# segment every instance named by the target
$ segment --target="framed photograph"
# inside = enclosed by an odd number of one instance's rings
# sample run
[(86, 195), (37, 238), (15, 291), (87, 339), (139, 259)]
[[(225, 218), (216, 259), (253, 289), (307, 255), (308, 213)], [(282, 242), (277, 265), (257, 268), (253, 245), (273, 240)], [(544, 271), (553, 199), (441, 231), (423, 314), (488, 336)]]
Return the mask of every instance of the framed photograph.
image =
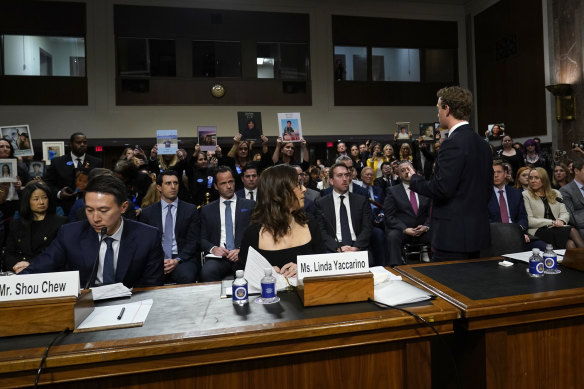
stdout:
[(237, 112), (238, 120), (238, 129), (240, 134), (242, 134), (242, 140), (256, 140), (261, 138), (259, 137), (263, 134), (261, 118), (261, 112)]
[(158, 154), (162, 155), (169, 154), (176, 154), (178, 147), (178, 141), (177, 130), (175, 129), (173, 130), (157, 130), (156, 132), (157, 136)]
[(505, 124), (503, 123), (499, 123), (497, 124), (489, 124), (488, 127), (488, 131), (487, 135), (489, 140), (498, 140), (502, 139), (505, 135)]
[(409, 130), (409, 128), (410, 122), (396, 122), (396, 124), (397, 130), (396, 128), (397, 136), (397, 140), (410, 140), (411, 138), (411, 134)]
[(197, 129), (198, 137), (199, 141), (198, 141), (201, 151), (215, 151), (217, 144), (217, 128), (214, 126), (198, 126)]
[(42, 142), (43, 158), (46, 165), (50, 165), (53, 158), (58, 157), (64, 155), (65, 151), (65, 146), (63, 141), (58, 142)]
[(302, 135), (302, 129), (301, 122), (300, 113), (278, 113), (278, 120), (279, 136), (281, 136), (284, 142), (300, 142)]
[(6, 126), (0, 127), (0, 132), (2, 137), (9, 141), (12, 145), (14, 149), (14, 157), (25, 156), (31, 156), (35, 154), (32, 147), (32, 140), (30, 134), (29, 125), (16, 125), (14, 126)]
[(0, 182), (16, 182), (17, 170), (16, 159), (0, 159)]
[(46, 169), (44, 161), (31, 161), (30, 165), (29, 166), (29, 177), (33, 179), (38, 177), (39, 178), (44, 178)]
[(435, 138), (436, 130), (435, 123), (419, 123), (419, 137), (422, 137), (422, 142), (431, 143), (435, 142)]

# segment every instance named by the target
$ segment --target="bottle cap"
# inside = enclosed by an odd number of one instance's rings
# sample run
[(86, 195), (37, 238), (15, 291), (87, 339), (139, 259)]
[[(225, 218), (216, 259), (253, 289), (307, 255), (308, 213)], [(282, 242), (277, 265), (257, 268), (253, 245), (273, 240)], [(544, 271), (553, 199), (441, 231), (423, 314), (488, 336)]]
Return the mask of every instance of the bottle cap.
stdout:
[(546, 250), (553, 250), (553, 246), (551, 244), (547, 244), (546, 246)]
[(244, 275), (244, 271), (242, 270), (237, 270), (236, 273), (236, 278), (243, 278)]
[(532, 252), (534, 253), (532, 254), (539, 254), (540, 252), (541, 251), (537, 248), (533, 248)]
[(272, 268), (267, 267), (263, 269), (264, 271), (264, 275), (267, 276), (271, 276), (272, 274)]

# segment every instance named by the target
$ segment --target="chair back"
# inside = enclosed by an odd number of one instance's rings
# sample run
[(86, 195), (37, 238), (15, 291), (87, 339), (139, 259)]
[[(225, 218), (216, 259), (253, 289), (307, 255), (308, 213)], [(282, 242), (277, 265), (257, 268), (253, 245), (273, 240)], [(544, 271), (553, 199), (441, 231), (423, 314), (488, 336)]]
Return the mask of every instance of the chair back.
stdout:
[(490, 223), (490, 227), (491, 243), (489, 247), (480, 251), (480, 258), (501, 256), (505, 254), (515, 253), (524, 251), (524, 232), (518, 224), (512, 223)]

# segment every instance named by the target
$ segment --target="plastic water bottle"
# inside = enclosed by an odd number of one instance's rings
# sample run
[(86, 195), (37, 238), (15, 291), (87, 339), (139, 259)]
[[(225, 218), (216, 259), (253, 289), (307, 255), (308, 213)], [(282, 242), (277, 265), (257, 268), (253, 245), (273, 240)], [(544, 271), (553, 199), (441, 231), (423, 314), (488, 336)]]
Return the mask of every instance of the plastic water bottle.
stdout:
[(232, 299), (234, 304), (242, 306), (248, 304), (248, 285), (247, 281), (244, 277), (244, 270), (236, 270), (236, 278), (233, 283), (232, 288)]
[(542, 256), (540, 254), (540, 250), (535, 247), (532, 251), (532, 255), (529, 259), (529, 267), (528, 272), (530, 276), (535, 278), (539, 278), (544, 276), (544, 267), (545, 267)]
[(272, 267), (268, 268), (264, 268), (264, 276), (261, 280), (261, 297), (256, 298), (255, 302), (262, 304), (271, 304), (280, 301), (280, 298), (276, 294), (276, 286), (275, 288), (276, 280), (272, 275)]
[(544, 274), (558, 274), (562, 272), (557, 268), (557, 254), (553, 250), (553, 246), (550, 244), (548, 244), (544, 253), (543, 254), (543, 258), (545, 267)]

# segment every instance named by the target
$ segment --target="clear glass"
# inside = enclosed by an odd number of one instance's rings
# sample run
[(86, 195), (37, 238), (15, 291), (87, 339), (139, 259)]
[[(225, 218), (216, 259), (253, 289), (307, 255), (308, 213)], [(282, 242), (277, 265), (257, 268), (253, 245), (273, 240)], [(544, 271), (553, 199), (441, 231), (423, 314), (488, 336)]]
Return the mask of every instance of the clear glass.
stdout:
[(85, 39), (81, 37), (65, 37), (22, 35), (3, 35), (3, 48), (4, 74), (20, 76), (53, 76), (76, 77), (85, 77), (86, 73)]
[(344, 80), (349, 81), (367, 81), (367, 47), (341, 46), (334, 46), (334, 68), (335, 80), (340, 81)]
[(257, 78), (262, 79), (304, 80), (309, 80), (309, 48), (307, 43), (262, 42), (257, 44)]
[(241, 77), (241, 43), (237, 41), (192, 41), (193, 59), (193, 77)]
[(390, 81), (413, 82), (421, 82), (420, 71), (420, 50), (407, 48), (386, 48), (372, 47), (372, 77), (373, 81)]

